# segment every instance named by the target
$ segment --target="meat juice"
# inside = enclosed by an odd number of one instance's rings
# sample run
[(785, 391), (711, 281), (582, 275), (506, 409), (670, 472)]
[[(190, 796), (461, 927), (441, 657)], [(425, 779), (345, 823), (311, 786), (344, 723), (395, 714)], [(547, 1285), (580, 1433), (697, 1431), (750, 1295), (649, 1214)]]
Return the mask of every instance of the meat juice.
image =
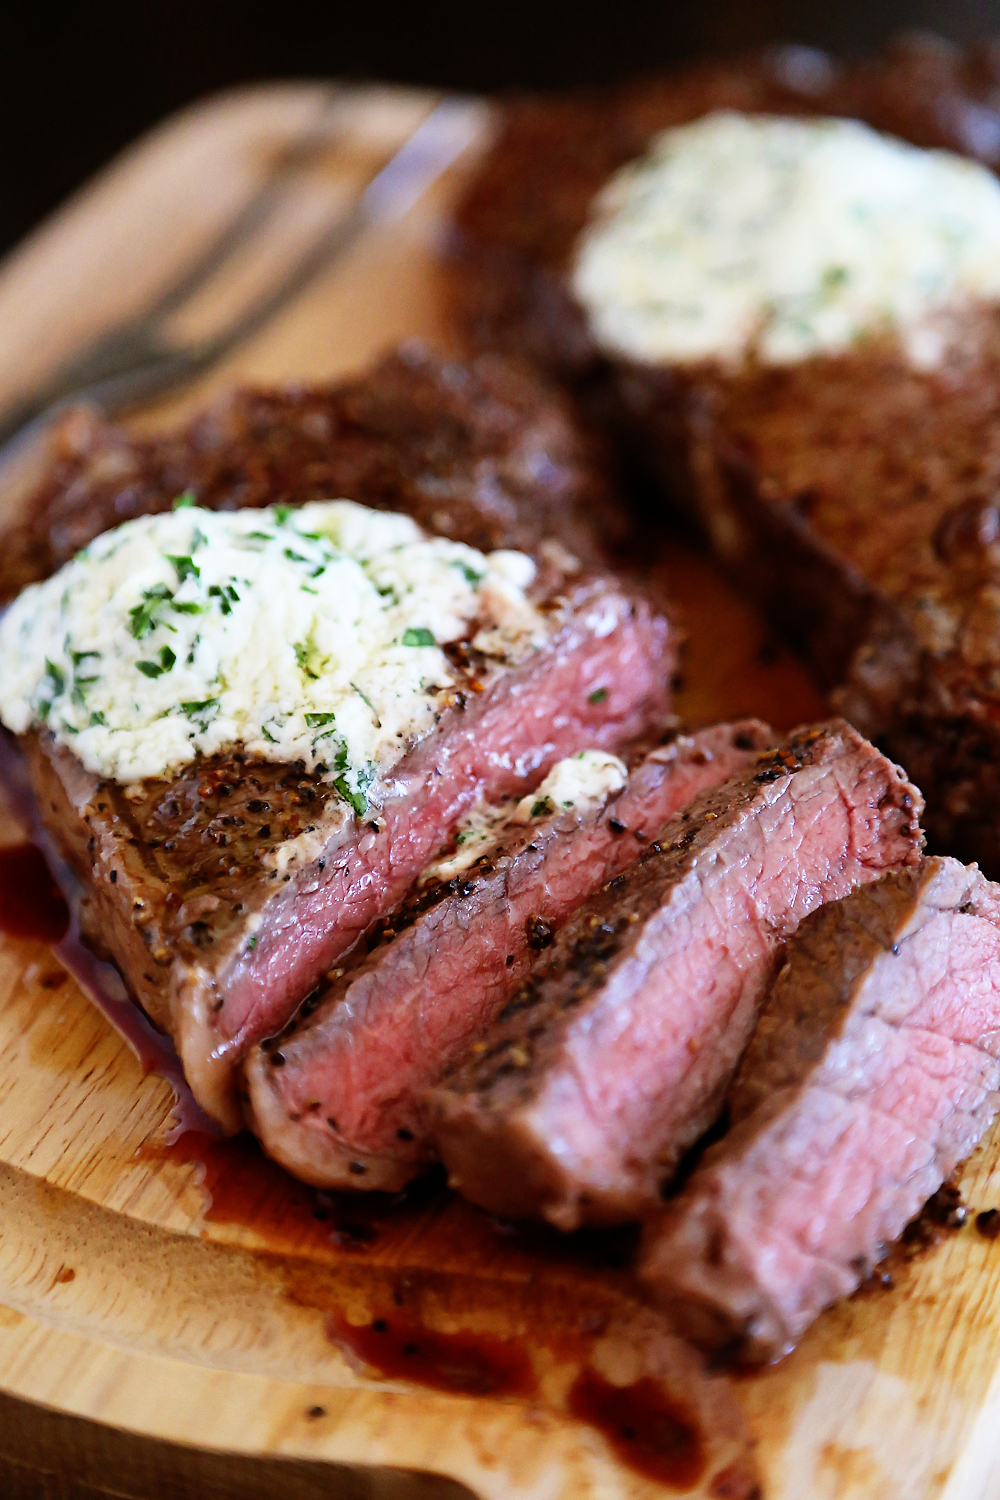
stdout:
[[(172, 1046), (128, 999), (116, 969), (96, 958), (81, 938), (75, 912), (77, 883), (50, 847), (37, 821), (15, 747), (5, 735), (0, 744), (0, 775), (26, 829), (40, 836), (0, 848), (0, 934), (45, 942), (148, 1070), (161, 1074), (177, 1095), (174, 1128), (161, 1140), (140, 1147), (139, 1159), (197, 1165), (206, 1223), (249, 1225), (276, 1249), (355, 1255), (410, 1236), (418, 1222), (455, 1204), (462, 1219), (471, 1216), (489, 1239), (512, 1232), (451, 1195), (435, 1171), (399, 1194), (324, 1192), (297, 1181), (263, 1155), (256, 1141), (246, 1135), (223, 1138), (191, 1099)], [(567, 1398), (568, 1413), (602, 1432), (623, 1464), (673, 1489), (688, 1489), (701, 1477), (707, 1464), (705, 1440), (692, 1416), (650, 1376), (623, 1388), (607, 1381), (585, 1362), (589, 1340), (574, 1339), (555, 1326), (539, 1339), (504, 1338), (467, 1329), (443, 1333), (397, 1308), (358, 1326), (348, 1322), (339, 1308), (327, 1311), (324, 1325), (331, 1341), (377, 1375), (457, 1395), (532, 1399), (539, 1391), (531, 1349), (542, 1342), (568, 1354), (572, 1344), (579, 1368)], [(623, 1234), (572, 1236), (571, 1242), (531, 1228), (516, 1232), (517, 1252), (550, 1261), (552, 1255), (597, 1267), (620, 1265), (631, 1247), (620, 1243)]]
[(66, 901), (51, 873), (42, 851), (29, 841), (0, 848), (0, 932), (12, 937), (56, 944), (63, 939), (69, 927), (70, 917)]

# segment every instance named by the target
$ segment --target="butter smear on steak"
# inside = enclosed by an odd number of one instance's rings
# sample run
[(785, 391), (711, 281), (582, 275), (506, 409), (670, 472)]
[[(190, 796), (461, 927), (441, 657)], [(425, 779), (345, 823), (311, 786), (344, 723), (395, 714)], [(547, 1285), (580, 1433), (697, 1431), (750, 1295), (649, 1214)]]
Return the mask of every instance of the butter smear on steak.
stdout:
[(529, 824), (538, 819), (573, 810), (581, 815), (603, 806), (610, 797), (624, 788), (628, 779), (628, 771), (623, 761), (611, 753), (597, 749), (585, 749), (556, 763), (536, 789), (522, 799), (494, 805), (479, 804), (459, 823), (453, 842), (454, 848), (427, 868), (421, 876), (421, 885), (434, 880), (446, 881), (465, 871), (495, 847), (503, 830), (513, 824)]
[(182, 501), (169, 513), (133, 520), (101, 536), (50, 579), (25, 589), (0, 621), (0, 718), (14, 733), (45, 727), (93, 773), (126, 784), (171, 774), (196, 758), (237, 748), (264, 760), (324, 767), (359, 817), (379, 796), (379, 783), (412, 744), (430, 730), (460, 675), (442, 648), (461, 639), (510, 664), (527, 654), (548, 633), (545, 621), (526, 596), (536, 571), (531, 558), (511, 551), (488, 554), (426, 533), (405, 515), (377, 511), (343, 500), (224, 513), (207, 511)]
[(920, 149), (848, 119), (778, 117), (721, 111), (657, 135), (645, 157), (619, 170), (595, 201), (590, 225), (578, 244), (572, 284), (599, 344), (611, 353), (649, 363), (709, 360), (738, 365), (747, 355), (776, 364), (847, 351), (867, 335), (893, 335), (916, 366), (934, 367), (949, 347), (948, 314), (970, 304), (1000, 299), (1000, 182), (984, 167), (950, 152)]

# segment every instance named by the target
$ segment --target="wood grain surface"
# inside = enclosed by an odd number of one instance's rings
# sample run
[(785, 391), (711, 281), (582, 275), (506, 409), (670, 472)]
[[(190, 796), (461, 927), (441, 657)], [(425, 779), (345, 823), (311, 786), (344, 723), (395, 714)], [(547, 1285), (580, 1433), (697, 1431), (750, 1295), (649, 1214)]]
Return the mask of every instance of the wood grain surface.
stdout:
[[(286, 1179), (247, 1145), (165, 1144), (173, 1095), (137, 1061), (41, 943), (0, 939), (0, 1490), (4, 1496), (208, 1496), (481, 1497), (485, 1500), (648, 1500), (670, 1492), (619, 1461), (601, 1434), (566, 1414), (565, 1392), (580, 1346), (619, 1385), (641, 1372), (651, 1324), (630, 1289), (618, 1242), (560, 1245), (553, 1234), (504, 1236), (482, 1215), (433, 1185), (400, 1205), (320, 1199)], [(995, 1500), (1000, 1494), (1000, 1249), (967, 1228), (898, 1268), (893, 1289), (868, 1290), (824, 1316), (791, 1359), (755, 1378), (725, 1384), (747, 1416), (768, 1500)], [(258, 182), (275, 152), (323, 109), (324, 89), (300, 84), (239, 91), (198, 105), (137, 145), (0, 268), (0, 402), (25, 389), (85, 334), (141, 304)], [(359, 366), (401, 338), (417, 336), (445, 348), (434, 253), (449, 195), (475, 151), (471, 151), (391, 232), (372, 233), (256, 339), (189, 392), (140, 419), (167, 423), (234, 381), (328, 377)], [(706, 560), (680, 538), (664, 541), (659, 566), (691, 632), (679, 710), (692, 724), (751, 711), (784, 728), (823, 711), (817, 692)], [(430, 1328), (527, 1341), (541, 1375), (533, 1398), (449, 1394), (364, 1372), (330, 1336), (331, 1318), (357, 1324), (398, 1306)], [(304, 173), (270, 252), (278, 256), (337, 194), (345, 196), (432, 104), (424, 95), (373, 89), (343, 96), (332, 121), (330, 154)], [(966, 1167), (963, 1189), (975, 1209), (1000, 1203), (997, 1142), (989, 1140)], [(191, 317), (209, 319), (239, 294), (230, 275)], [(716, 1446), (697, 1493), (707, 1495), (733, 1453)], [(0, 844), (20, 837), (11, 809), (0, 806)]]

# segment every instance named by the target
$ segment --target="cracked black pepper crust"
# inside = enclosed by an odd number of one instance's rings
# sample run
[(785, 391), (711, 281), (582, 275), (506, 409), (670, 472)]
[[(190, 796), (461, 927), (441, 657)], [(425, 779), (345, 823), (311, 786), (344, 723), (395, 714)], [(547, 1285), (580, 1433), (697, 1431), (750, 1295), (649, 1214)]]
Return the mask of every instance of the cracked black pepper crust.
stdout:
[(441, 359), (409, 344), (370, 370), (335, 384), (237, 389), (179, 430), (141, 439), (80, 409), (58, 424), (48, 444), (44, 469), (22, 499), (17, 519), (1, 534), (0, 599), (10, 599), (28, 583), (50, 575), (99, 533), (124, 521), (169, 509), (179, 494), (191, 490), (199, 504), (212, 509), (238, 509), (343, 497), (377, 508), (407, 512), (429, 530), (486, 550), (503, 547), (535, 551), (543, 540), (557, 538), (588, 566), (599, 560), (622, 526), (611, 506), (602, 449), (573, 422), (564, 398), (525, 369), (489, 354), (465, 363)]
[[(504, 1108), (530, 1099), (534, 1088), (534, 1068), (553, 1045), (559, 1017), (569, 1015), (599, 990), (608, 976), (642, 938), (645, 923), (662, 908), (665, 892), (712, 852), (728, 829), (740, 822), (748, 809), (775, 782), (832, 759), (844, 749), (844, 735), (860, 739), (847, 725), (834, 721), (798, 731), (777, 747), (759, 753), (753, 770), (705, 793), (672, 818), (625, 873), (614, 878), (578, 910), (499, 1017), (492, 1037), (473, 1048), (473, 1056), (444, 1080), (443, 1087), (455, 1093), (475, 1094), (485, 1104), (498, 1081), (504, 1084), (496, 1103)], [(899, 835), (919, 852), (924, 838), (903, 776), (899, 787), (889, 787), (884, 800), (896, 810)]]

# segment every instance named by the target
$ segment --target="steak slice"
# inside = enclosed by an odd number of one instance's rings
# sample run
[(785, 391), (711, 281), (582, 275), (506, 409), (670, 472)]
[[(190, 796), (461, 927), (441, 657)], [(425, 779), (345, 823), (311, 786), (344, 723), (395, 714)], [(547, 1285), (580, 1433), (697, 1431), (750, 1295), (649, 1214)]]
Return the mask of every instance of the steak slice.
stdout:
[(26, 466), (17, 518), (3, 533), (0, 549), (0, 600), (12, 597), (29, 582), (50, 575), (101, 532), (124, 521), (170, 508), (177, 496), (189, 489), (206, 508), (232, 509), (345, 497), (374, 508), (406, 511), (429, 530), (486, 550), (509, 547), (536, 552), (546, 539), (557, 538), (585, 563), (593, 563), (602, 538), (612, 538), (621, 523), (614, 515), (599, 453), (572, 418), (564, 399), (526, 372), (488, 354), (467, 364), (442, 359), (408, 344), (367, 372), (333, 384), (236, 390), (179, 430), (141, 439), (80, 409), (69, 414), (55, 429), (46, 451)]
[(411, 892), (406, 902), (372, 930), (328, 988), (308, 1001), (290, 1031), (254, 1050), (244, 1064), (248, 1092), (247, 1119), (269, 1153), (297, 1176), (319, 1185), (398, 1190), (428, 1161), (431, 1151), (423, 1118), (422, 1097), (483, 1033), (524, 980), (538, 952), (585, 897), (626, 867), (667, 818), (705, 787), (720, 784), (753, 762), (757, 753), (774, 740), (765, 726), (753, 720), (708, 729), (655, 750), (632, 771), (627, 786), (599, 807), (575, 809), (503, 828), (496, 844), (466, 871)]
[(788, 367), (652, 366), (600, 360), (582, 310), (569, 295), (568, 268), (595, 195), (618, 167), (643, 154), (655, 132), (724, 108), (753, 112), (848, 115), (925, 147), (944, 147), (998, 166), (1000, 51), (982, 45), (963, 51), (931, 38), (907, 38), (879, 57), (840, 68), (819, 54), (783, 48), (696, 67), (584, 101), (566, 98), (515, 103), (458, 209), (454, 268), (456, 316), (472, 346), (522, 351), (600, 401), (673, 495), (694, 511), (733, 578), (808, 657), (842, 713), (908, 768), (927, 795), (927, 830), (933, 845), (1000, 874), (1000, 318), (994, 308), (973, 309), (963, 338), (940, 370), (919, 370), (877, 340), (843, 357), (810, 359)]
[(744, 1359), (765, 1360), (785, 1354), (822, 1309), (855, 1289), (927, 1200), (981, 1139), (1000, 1107), (1000, 888), (952, 859), (927, 858), (810, 915), (796, 934), (730, 1093), (733, 1128), (704, 1158), (683, 1192), (648, 1229), (639, 1272), (657, 1302), (670, 1309), (686, 1332), (711, 1345), (732, 1343)]
[(455, 1186), (473, 1201), (509, 1217), (540, 1214), (561, 1228), (637, 1217), (654, 1201), (682, 1155), (716, 1118), (733, 1072), (753, 1028), (783, 940), (811, 909), (916, 858), (923, 839), (917, 823), (923, 800), (904, 774), (842, 720), (799, 731), (747, 771), (701, 796), (670, 820), (636, 863), (581, 906), (529, 977), (484, 1048), (433, 1094), (433, 1135)]
[(172, 1035), (194, 1094), (207, 1112), (230, 1130), (243, 1123), (233, 1085), (233, 1065), (254, 1043), (278, 1031), (334, 961), (376, 920), (398, 903), (476, 797), (495, 800), (532, 789), (554, 762), (588, 745), (613, 749), (664, 725), (675, 644), (665, 621), (607, 580), (582, 581), (548, 603), (549, 638), (518, 665), (508, 669), (466, 650), (463, 688), (443, 699), (437, 727), (395, 765), (378, 818), (362, 824), (319, 773), (304, 775), (301, 768), (249, 762), (237, 754), (196, 763), (172, 779), (125, 788), (95, 779), (46, 733), (24, 741), (40, 812), (84, 886), (86, 936), (117, 963), (134, 995), (156, 1024)]

